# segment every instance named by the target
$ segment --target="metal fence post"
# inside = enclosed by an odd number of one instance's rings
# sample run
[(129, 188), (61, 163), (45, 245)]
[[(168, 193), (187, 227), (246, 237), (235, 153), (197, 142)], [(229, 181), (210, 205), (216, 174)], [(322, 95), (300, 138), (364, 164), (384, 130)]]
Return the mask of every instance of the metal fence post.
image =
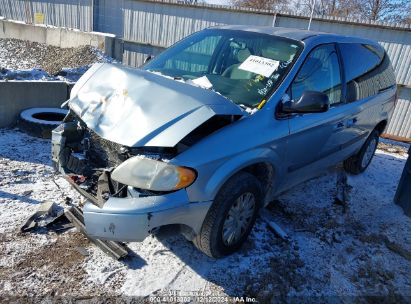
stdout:
[(394, 200), (396, 204), (400, 205), (403, 209), (406, 215), (410, 217), (411, 217), (411, 145), (408, 152), (408, 157), (398, 186)]

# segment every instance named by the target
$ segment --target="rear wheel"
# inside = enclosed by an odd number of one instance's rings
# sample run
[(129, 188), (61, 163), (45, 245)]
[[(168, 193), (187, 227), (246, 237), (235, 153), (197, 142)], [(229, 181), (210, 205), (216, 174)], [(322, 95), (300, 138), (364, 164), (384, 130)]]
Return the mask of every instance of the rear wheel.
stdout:
[(207, 214), (200, 232), (193, 241), (197, 248), (209, 256), (216, 258), (230, 254), (239, 249), (247, 238), (255, 222), (262, 199), (262, 192), (260, 182), (252, 175), (246, 172), (240, 172), (229, 180), (222, 188), (217, 195), (215, 200)]
[(358, 153), (352, 156), (344, 161), (344, 169), (349, 173), (356, 175), (365, 171), (365, 169), (369, 166), (377, 148), (379, 140), (379, 132), (375, 129), (370, 135)]

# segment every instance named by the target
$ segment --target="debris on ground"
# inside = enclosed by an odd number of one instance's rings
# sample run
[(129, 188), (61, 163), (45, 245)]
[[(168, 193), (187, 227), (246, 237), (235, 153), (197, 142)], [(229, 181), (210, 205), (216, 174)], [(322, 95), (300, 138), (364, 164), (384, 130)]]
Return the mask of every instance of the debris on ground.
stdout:
[(46, 201), (41, 203), (37, 210), (34, 214), (29, 217), (20, 229), (23, 233), (39, 227), (45, 227), (57, 221), (60, 217), (64, 216), (64, 208), (50, 201)]
[(260, 211), (260, 216), (263, 221), (267, 224), (270, 230), (274, 232), (277, 236), (284, 240), (289, 240), (289, 236), (275, 221), (274, 217), (273, 217), (265, 208)]
[(386, 244), (387, 248), (403, 257), (404, 258), (410, 261), (411, 261), (411, 251), (406, 249), (399, 244), (394, 242), (392, 242), (387, 239), (385, 241), (385, 246)]
[(43, 80), (47, 81), (54, 80), (59, 80), (73, 82), (77, 81), (88, 69), (93, 64), (99, 62), (113, 62), (113, 59), (103, 54), (103, 52), (91, 46), (84, 46), (73, 48), (61, 48), (40, 43), (23, 40), (13, 39), (0, 39), (0, 80)]
[[(83, 215), (81, 211), (77, 206), (73, 205), (67, 208), (65, 208), (50, 201), (46, 201), (41, 203), (36, 212), (27, 219), (20, 229), (21, 232), (28, 232), (38, 228), (44, 228), (48, 227), (57, 232), (61, 232), (64, 230), (71, 228), (76, 227), (78, 231), (82, 233), (92, 242), (108, 255), (118, 260), (126, 257), (128, 254), (127, 248), (122, 244), (118, 242), (101, 240), (89, 237), (86, 233)], [(81, 253), (86, 256), (83, 251), (77, 249)], [(59, 225), (55, 224), (60, 221)]]

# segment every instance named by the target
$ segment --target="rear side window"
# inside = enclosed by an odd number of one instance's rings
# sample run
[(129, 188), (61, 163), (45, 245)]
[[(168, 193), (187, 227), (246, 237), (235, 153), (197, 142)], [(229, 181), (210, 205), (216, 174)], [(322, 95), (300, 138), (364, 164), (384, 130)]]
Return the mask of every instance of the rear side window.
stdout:
[(325, 93), (328, 97), (330, 101), (330, 104), (336, 104), (341, 102), (341, 80), (338, 56), (334, 44), (327, 44), (315, 48), (307, 57), (291, 86), (291, 98), (294, 100), (298, 100), (305, 91), (316, 91)]
[(351, 102), (372, 96), (378, 94), (378, 92), (387, 88), (395, 84), (395, 76), (388, 56), (382, 48), (378, 48), (370, 45), (354, 43), (342, 43), (340, 45), (347, 85), (346, 101)]

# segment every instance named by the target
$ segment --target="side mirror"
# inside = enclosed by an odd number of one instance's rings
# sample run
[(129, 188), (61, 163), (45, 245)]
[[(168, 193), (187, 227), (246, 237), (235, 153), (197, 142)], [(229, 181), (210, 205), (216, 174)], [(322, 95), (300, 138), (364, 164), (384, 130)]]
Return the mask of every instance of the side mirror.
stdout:
[(144, 64), (150, 61), (154, 56), (150, 55), (148, 55), (144, 60)]
[(329, 100), (327, 95), (321, 92), (313, 91), (305, 91), (299, 100), (295, 101), (290, 99), (288, 95), (283, 96), (282, 101), (282, 112), (287, 114), (296, 113), (319, 113), (328, 111), (330, 104)]

